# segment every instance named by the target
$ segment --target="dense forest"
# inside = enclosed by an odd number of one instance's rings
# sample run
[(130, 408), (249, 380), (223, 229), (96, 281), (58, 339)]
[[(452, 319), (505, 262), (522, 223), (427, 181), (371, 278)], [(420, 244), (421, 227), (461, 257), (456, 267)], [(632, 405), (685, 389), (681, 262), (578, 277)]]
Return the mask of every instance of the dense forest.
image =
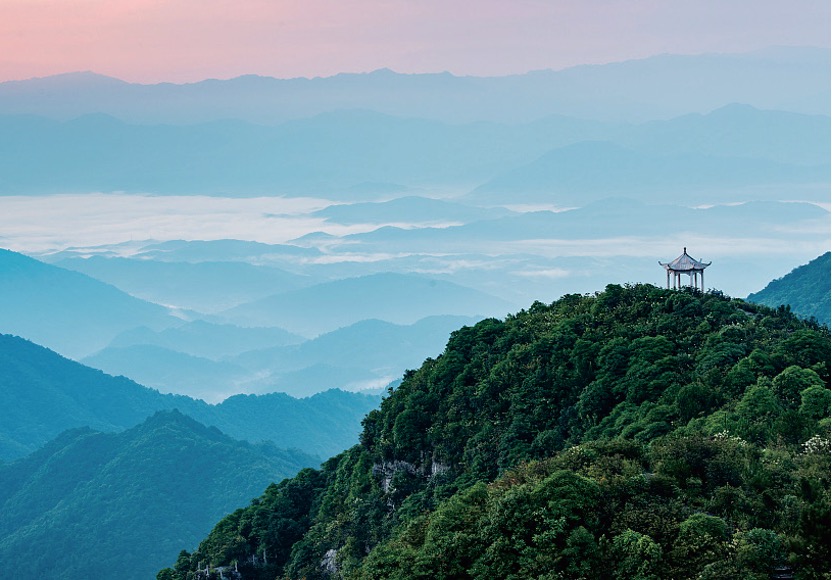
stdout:
[(788, 304), (792, 311), (804, 318), (814, 318), (823, 324), (830, 325), (830, 288), (832, 284), (830, 280), (830, 252), (826, 252), (808, 263), (796, 268), (781, 278), (772, 281), (762, 290), (748, 296), (749, 301), (775, 307)]
[(307, 578), (527, 578), (708, 579), (829, 578), (830, 530), (830, 329), (796, 317), (786, 308), (771, 309), (713, 292), (669, 291), (646, 285), (609, 287), (595, 295), (567, 295), (550, 305), (539, 303), (504, 320), (488, 319), (452, 333), (444, 353), (413, 371), (365, 418), (360, 444), (325, 462), (320, 469), (304, 469), (296, 477), (268, 486), (263, 495), (220, 521), (193, 553), (182, 551), (177, 561), (157, 574), (158, 580), (192, 580), (236, 573), (244, 579)]
[(0, 559), (9, 577), (63, 580), (78, 578), (93, 580), (113, 578), (116, 567), (120, 579), (137, 580), (152, 577), (158, 568), (176, 556), (183, 541), (196, 542), (210, 530), (213, 523), (263, 490), (271, 481), (296, 474), (301, 468), (320, 464), (317, 458), (295, 450), (281, 450), (270, 444), (252, 444), (231, 439), (213, 427), (207, 427), (176, 411), (160, 411), (135, 427), (116, 433), (103, 433), (84, 428), (66, 431), (27, 457), (7, 465), (0, 465)]

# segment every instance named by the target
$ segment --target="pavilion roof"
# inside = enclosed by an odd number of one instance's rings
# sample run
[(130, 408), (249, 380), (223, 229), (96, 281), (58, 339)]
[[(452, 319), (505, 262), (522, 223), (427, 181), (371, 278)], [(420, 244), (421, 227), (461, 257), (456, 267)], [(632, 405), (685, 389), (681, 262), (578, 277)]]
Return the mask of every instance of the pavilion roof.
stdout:
[(687, 272), (703, 270), (713, 262), (706, 263), (695, 259), (688, 255), (685, 247), (683, 250), (683, 254), (670, 262), (666, 263), (658, 262), (667, 270)]

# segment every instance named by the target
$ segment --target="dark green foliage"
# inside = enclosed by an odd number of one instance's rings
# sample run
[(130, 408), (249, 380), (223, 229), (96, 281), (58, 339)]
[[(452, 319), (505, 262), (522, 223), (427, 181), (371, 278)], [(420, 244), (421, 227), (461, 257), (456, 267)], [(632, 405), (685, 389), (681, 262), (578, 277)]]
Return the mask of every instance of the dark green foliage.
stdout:
[[(313, 477), (316, 486), (305, 512), (260, 500), (220, 523), (191, 559), (218, 564), (242, 563), (250, 554), (275, 553), (268, 566), (245, 571), (244, 578), (256, 578), (262, 569), (281, 578), (640, 578), (765, 578), (776, 566), (787, 566), (799, 578), (828, 578), (829, 526), (829, 386), (830, 336), (827, 328), (801, 321), (785, 309), (774, 310), (712, 293), (661, 290), (651, 286), (611, 287), (594, 296), (567, 296), (549, 306), (539, 303), (503, 321), (491, 319), (453, 333), (443, 354), (413, 371), (366, 417), (360, 445), (327, 462)], [(299, 525), (282, 539), (267, 540), (244, 522), (261, 518), (288, 518)], [(286, 540), (308, 529), (287, 553)], [(189, 572), (168, 578), (189, 579), (195, 566)]]
[(212, 523), (257, 493), (270, 482), (295, 474), (303, 467), (317, 464), (316, 458), (294, 451), (279, 450), (271, 445), (253, 445), (232, 440), (214, 428), (205, 427), (178, 412), (160, 412), (138, 426), (118, 434), (101, 433), (86, 429), (68, 431), (28, 457), (0, 468), (0, 559), (8, 568), (22, 571), (20, 577), (59, 580), (73, 578), (108, 579), (113, 577), (143, 579), (180, 553), (177, 569), (186, 569), (192, 563), (179, 552), (182, 545), (193, 545), (211, 529)]
[(793, 270), (781, 278), (773, 281), (760, 291), (749, 295), (747, 299), (751, 302), (762, 304), (776, 308), (782, 305), (787, 305), (795, 314), (806, 319), (813, 318), (826, 325), (830, 326), (830, 252), (826, 252), (808, 263)]

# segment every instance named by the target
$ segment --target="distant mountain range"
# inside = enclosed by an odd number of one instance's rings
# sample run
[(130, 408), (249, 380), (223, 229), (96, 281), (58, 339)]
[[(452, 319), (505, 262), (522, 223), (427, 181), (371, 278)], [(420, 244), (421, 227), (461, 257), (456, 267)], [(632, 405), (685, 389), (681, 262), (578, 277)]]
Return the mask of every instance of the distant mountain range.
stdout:
[(328, 457), (354, 443), (363, 415), (378, 404), (379, 397), (340, 391), (329, 391), (304, 399), (296, 399), (282, 393), (233, 397), (216, 406), (181, 395), (165, 395), (140, 385), (124, 377), (113, 377), (62, 357), (49, 350), (14, 336), (0, 334), (0, 408), (14, 410), (0, 424), (0, 460), (13, 460), (31, 452), (65, 430), (84, 426), (103, 431), (117, 431), (133, 427), (157, 411), (177, 409), (203, 423), (218, 427), (231, 436), (256, 442), (267, 440), (282, 448), (297, 448), (321, 458)]
[(176, 411), (159, 412), (133, 428), (119, 433), (100, 433), (85, 427), (65, 432), (34, 453), (10, 465), (0, 466), (0, 560), (20, 577), (59, 579), (82, 578), (106, 580), (115, 577), (137, 579), (151, 578), (155, 570), (176, 558), (182, 545), (193, 545), (210, 530), (213, 522), (248, 501), (270, 484), (295, 474), (302, 468), (317, 466), (319, 459), (297, 451), (280, 450), (269, 444), (254, 445), (233, 440), (216, 429), (206, 427)]
[(501, 316), (514, 307), (508, 302), (480, 291), (449, 282), (412, 274), (380, 273), (323, 283), (298, 291), (282, 293), (245, 304), (219, 314), (222, 319), (239, 324), (279, 326), (293, 332), (311, 337), (368, 319), (379, 319), (398, 324), (411, 324), (425, 317), (438, 315)]
[(509, 215), (513, 212), (501, 207), (491, 207), (485, 208), (442, 200), (411, 195), (380, 202), (348, 203), (331, 205), (324, 209), (314, 212), (312, 216), (321, 217), (338, 224), (381, 224), (385, 225), (398, 222), (439, 225), (460, 222), (465, 223)]
[[(235, 196), (301, 194), (351, 201), (382, 199), (406, 190), (440, 187), (473, 190), (471, 200), (499, 204), (525, 202), (574, 203), (615, 194), (655, 199), (658, 193), (697, 194), (701, 190), (777, 185), (828, 184), (830, 149), (829, 117), (758, 109), (745, 105), (728, 104), (714, 111), (640, 124), (604, 123), (557, 116), (517, 125), (488, 122), (453, 124), (426, 119), (394, 117), (370, 111), (341, 110), (270, 127), (229, 120), (193, 125), (136, 125), (96, 113), (65, 122), (30, 116), (0, 116), (0, 150), (8, 152), (0, 158), (0, 194), (23, 194), (114, 191)], [(320, 216), (357, 222), (338, 208), (328, 208)], [(413, 216), (424, 219), (428, 206), (423, 200)], [(461, 215), (471, 217), (477, 213), (469, 208)], [(373, 183), (388, 184), (374, 189), (365, 186)], [(441, 213), (455, 215), (448, 206)]]
[(715, 203), (724, 200), (726, 191), (736, 188), (748, 188), (781, 184), (784, 188), (827, 183), (829, 170), (829, 163), (810, 166), (773, 162), (769, 159), (743, 157), (744, 151), (736, 150), (737, 157), (719, 157), (697, 153), (673, 154), (669, 152), (650, 154), (625, 148), (611, 142), (582, 142), (552, 151), (530, 163), (498, 176), (473, 190), (470, 196), (478, 201), (496, 203), (509, 197), (527, 202), (551, 203), (567, 207), (608, 196), (621, 195), (652, 201), (664, 201), (670, 191), (677, 198), (689, 197), (692, 203)]
[[(262, 328), (243, 328), (225, 325), (214, 325), (201, 321), (156, 333), (144, 328), (120, 334), (111, 345), (94, 355), (82, 359), (83, 363), (111, 374), (128, 376), (142, 384), (165, 391), (198, 396), (215, 401), (240, 392), (253, 393), (284, 392), (295, 397), (304, 397), (333, 388), (361, 390), (382, 388), (425, 359), (441, 352), (451, 332), (463, 325), (476, 323), (481, 317), (448, 316), (430, 316), (411, 325), (399, 325), (379, 320), (364, 320), (304, 342), (294, 341), (290, 344), (274, 340), (269, 334), (280, 329)], [(225, 328), (241, 342), (233, 342), (223, 332)]]
[(15, 334), (52, 348), (67, 356), (78, 357), (88, 355), (104, 347), (119, 333), (138, 326), (146, 326), (157, 330), (181, 324), (182, 320), (173, 316), (167, 308), (134, 297), (112, 286), (82, 274), (47, 264), (15, 252), (0, 249), (0, 332)]
[(830, 263), (830, 252), (826, 252), (808, 263), (798, 267), (782, 277), (772, 281), (763, 289), (746, 297), (748, 301), (766, 305), (776, 308), (782, 305), (788, 305), (792, 312), (803, 318), (812, 318), (829, 327), (832, 307), (830, 301), (830, 290), (832, 274)]
[(299, 344), (305, 340), (301, 337), (275, 327), (240, 327), (232, 325), (210, 323), (204, 320), (197, 320), (156, 332), (146, 327), (135, 328), (124, 332), (115, 337), (107, 348), (120, 348), (138, 345), (150, 345), (175, 350), (196, 357), (201, 357), (218, 361), (250, 351)]
[(482, 121), (525, 122), (556, 113), (592, 119), (636, 121), (670, 117), (691, 112), (705, 112), (732, 102), (748, 103), (755, 107), (828, 114), (830, 95), (830, 56), (827, 48), (782, 47), (741, 54), (665, 55), (604, 65), (580, 66), (558, 71), (546, 70), (505, 77), (459, 77), (448, 74), (399, 74), (386, 69), (364, 74), (342, 74), (325, 78), (280, 79), (251, 76), (178, 85), (167, 83), (152, 85), (133, 84), (91, 73), (76, 73), (0, 84), (0, 109), (9, 114), (30, 114), (67, 119), (90, 113), (106, 113), (134, 123), (196, 123), (221, 119), (239, 119), (257, 123), (276, 123), (345, 108), (369, 109), (396, 116), (419, 117), (456, 122)]
[(441, 247), (447, 252), (487, 252), (492, 244), (510, 241), (570, 241), (598, 239), (604, 237), (668, 237), (679, 231), (688, 231), (692, 235), (760, 237), (778, 226), (788, 227), (792, 236), (800, 226), (813, 229), (827, 223), (830, 212), (815, 204), (765, 201), (697, 208), (667, 203), (647, 203), (626, 197), (611, 197), (584, 204), (580, 207), (558, 212), (546, 210), (530, 212), (442, 228), (409, 228), (383, 227), (370, 232), (346, 236), (345, 248), (354, 252), (357, 244), (363, 245), (366, 251), (428, 252), (431, 247)]
[(312, 284), (314, 280), (273, 267), (261, 267), (241, 262), (217, 261), (203, 261), (195, 264), (186, 261), (168, 262), (151, 259), (134, 259), (114, 257), (92, 256), (87, 258), (65, 258), (51, 263), (66, 269), (78, 271), (114, 286), (138, 298), (184, 310), (195, 310), (208, 313), (225, 309), (282, 291), (292, 290)]

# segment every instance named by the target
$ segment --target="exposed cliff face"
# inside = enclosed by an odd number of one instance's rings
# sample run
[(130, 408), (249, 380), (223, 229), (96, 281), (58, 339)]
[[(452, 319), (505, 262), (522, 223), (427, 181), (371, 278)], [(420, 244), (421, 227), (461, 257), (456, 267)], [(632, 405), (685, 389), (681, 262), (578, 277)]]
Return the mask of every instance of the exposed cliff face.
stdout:
[(248, 508), (220, 523), (191, 558), (225, 564), (268, 549), (270, 565), (240, 569), (245, 578), (270, 575), (292, 578), (452, 578), (535, 577), (553, 573), (578, 579), (606, 569), (617, 579), (640, 576), (691, 578), (704, 574), (762, 579), (772, 562), (823, 570), (829, 538), (829, 330), (801, 321), (785, 310), (773, 310), (714, 294), (667, 291), (648, 286), (610, 287), (595, 296), (567, 296), (551, 305), (538, 304), (503, 321), (488, 320), (453, 333), (443, 354), (413, 371), (364, 419), (361, 444), (326, 462), (321, 469), (279, 484)]

